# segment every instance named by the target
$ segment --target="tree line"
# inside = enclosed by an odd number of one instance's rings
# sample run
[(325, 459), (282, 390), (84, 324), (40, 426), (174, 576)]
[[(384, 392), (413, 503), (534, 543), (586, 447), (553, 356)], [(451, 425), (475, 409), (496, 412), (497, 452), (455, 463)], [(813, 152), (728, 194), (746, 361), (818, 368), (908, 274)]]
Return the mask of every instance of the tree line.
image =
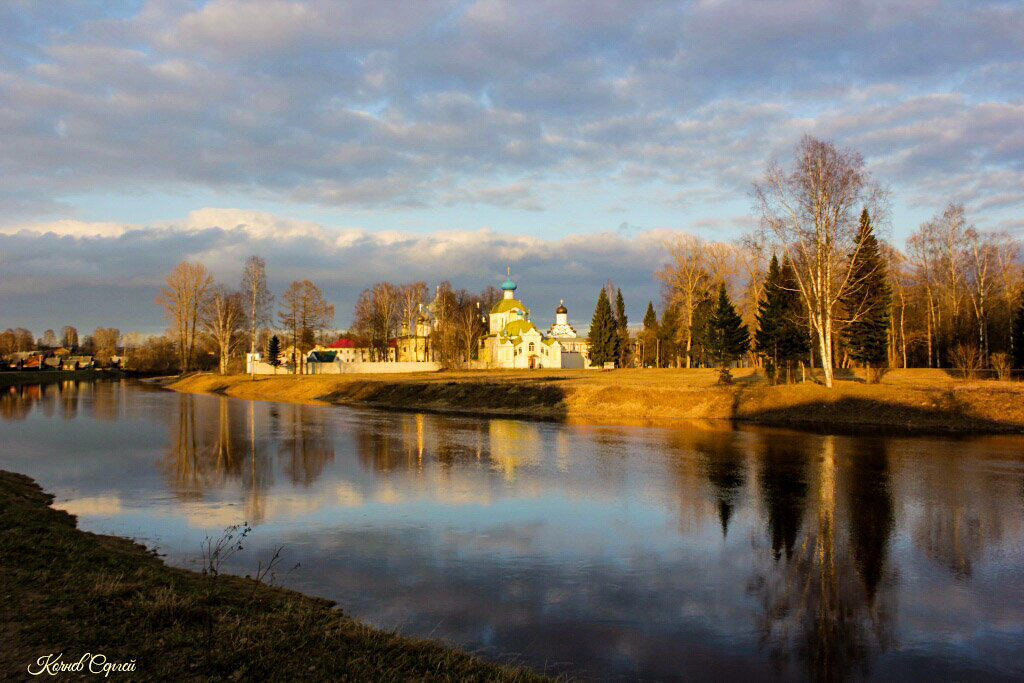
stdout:
[(501, 297), (501, 291), (490, 285), (477, 295), (463, 288), (455, 289), (447, 279), (436, 286), (433, 298), (429, 300), (429, 289), (425, 282), (402, 284), (378, 282), (362, 291), (355, 304), (349, 336), (370, 350), (372, 360), (384, 361), (396, 358), (389, 351), (391, 342), (401, 337), (410, 345), (405, 354), (415, 360), (439, 362), (443, 367), (459, 367), (478, 357), (479, 340), (488, 332), (487, 315)]
[(63, 348), (77, 355), (92, 355), (97, 362), (103, 364), (108, 363), (113, 356), (117, 356), (120, 346), (120, 331), (116, 328), (96, 327), (92, 334), (80, 339), (77, 328), (68, 324), (62, 328), (60, 336), (52, 329), (46, 329), (41, 338), (35, 339), (31, 331), (22, 327), (6, 329), (0, 336), (0, 356), (6, 357), (19, 352), (40, 351), (44, 352), (53, 351)]
[(874, 223), (887, 217), (887, 194), (871, 177), (858, 153), (807, 136), (798, 144), (790, 171), (773, 162), (753, 192), (762, 217), (760, 230), (736, 242), (709, 243), (685, 234), (668, 246), (669, 263), (655, 275), (662, 285), (663, 313), (659, 322), (651, 302), (638, 340), (645, 364), (690, 367), (714, 360), (709, 326), (721, 301), (719, 290), (732, 290), (743, 323), (753, 331), (750, 362), (762, 365), (770, 374), (797, 364), (819, 369), (826, 385), (831, 386), (835, 367), (956, 367), (970, 372), (987, 366), (1004, 375), (1011, 366), (1024, 367), (1024, 299), (1020, 242), (1005, 232), (982, 232), (972, 226), (962, 204), (950, 204), (911, 234), (903, 251), (877, 237)]
[[(267, 349), (270, 341), (268, 327), (272, 324), (274, 298), (268, 287), (265, 262), (260, 256), (251, 256), (246, 261), (238, 289), (231, 289), (216, 282), (203, 264), (183, 261), (173, 268), (157, 298), (157, 303), (163, 306), (171, 326), (165, 339), (150, 340), (149, 349), (163, 355), (165, 364), (167, 351), (173, 350), (178, 369), (183, 373), (194, 369), (199, 361), (197, 351), (202, 349), (217, 357), (219, 373), (224, 374), (230, 370), (230, 363), (246, 345), (251, 353)], [(327, 303), (320, 288), (308, 280), (295, 280), (280, 294), (277, 321), (292, 349), (294, 370), (298, 373), (305, 354), (321, 341), (323, 333), (334, 321), (334, 306)], [(274, 346), (281, 351), (281, 341), (274, 335)], [(276, 364), (278, 353), (270, 360)], [(146, 348), (141, 355), (146, 358)]]

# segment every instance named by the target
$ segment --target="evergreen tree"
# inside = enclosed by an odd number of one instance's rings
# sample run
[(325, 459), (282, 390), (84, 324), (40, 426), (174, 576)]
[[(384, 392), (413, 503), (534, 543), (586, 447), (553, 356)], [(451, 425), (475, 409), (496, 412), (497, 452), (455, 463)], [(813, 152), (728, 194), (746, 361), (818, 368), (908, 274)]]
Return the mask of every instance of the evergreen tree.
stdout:
[(890, 316), (892, 297), (891, 289), (888, 283), (885, 264), (879, 253), (878, 244), (874, 235), (869, 214), (865, 207), (861, 215), (858, 239), (859, 249), (851, 256), (851, 287), (849, 293), (841, 301), (847, 313), (852, 319), (843, 332), (843, 340), (852, 359), (865, 364), (869, 369), (869, 382), (875, 380), (870, 368), (881, 366), (888, 360)]
[(653, 303), (649, 301), (648, 308), (643, 321), (644, 329), (641, 334), (641, 338), (643, 342), (643, 357), (641, 361), (643, 365), (658, 364), (658, 346), (659, 326), (656, 313), (653, 307)]
[(628, 320), (625, 309), (624, 299), (620, 289), (617, 290), (615, 313), (615, 318), (617, 329), (617, 358), (619, 367), (626, 367), (630, 348), (631, 342), (628, 330)]
[(660, 367), (667, 367), (674, 363), (678, 360), (678, 345), (676, 338), (680, 330), (679, 310), (675, 307), (671, 306), (665, 310), (659, 327)]
[(268, 342), (266, 351), (267, 361), (274, 369), (275, 375), (278, 366), (282, 363), (279, 356), (280, 352), (280, 342), (277, 336), (273, 334), (270, 338)]
[(591, 366), (601, 366), (606, 362), (615, 362), (617, 358), (617, 327), (606, 290), (602, 287), (588, 334), (589, 350), (589, 355)]
[(653, 304), (650, 300), (643, 322), (645, 329), (650, 330), (657, 330), (658, 324), (656, 312), (653, 307)]
[(808, 351), (808, 342), (805, 330), (799, 322), (801, 301), (796, 291), (795, 275), (788, 261), (780, 268), (777, 257), (773, 254), (756, 317), (758, 328), (755, 334), (755, 351), (764, 356), (766, 373), (772, 382), (776, 381), (778, 371), (784, 367), (789, 370), (794, 362)]
[(730, 300), (723, 281), (719, 288), (718, 302), (708, 321), (704, 340), (708, 353), (719, 369), (719, 383), (730, 384), (732, 379), (728, 366), (748, 350), (750, 341), (748, 330)]
[(1011, 343), (1014, 359), (1014, 366), (1018, 368), (1024, 368), (1024, 289), (1023, 287), (1020, 296), (1020, 301), (1013, 318)]

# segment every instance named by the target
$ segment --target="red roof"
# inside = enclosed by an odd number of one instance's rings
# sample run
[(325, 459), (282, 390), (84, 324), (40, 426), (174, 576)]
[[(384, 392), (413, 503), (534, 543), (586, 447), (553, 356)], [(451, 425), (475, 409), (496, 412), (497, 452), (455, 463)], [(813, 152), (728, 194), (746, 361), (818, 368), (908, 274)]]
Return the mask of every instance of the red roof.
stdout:
[(330, 349), (336, 349), (351, 348), (355, 348), (355, 345), (353, 341), (348, 339), (339, 339), (325, 348)]

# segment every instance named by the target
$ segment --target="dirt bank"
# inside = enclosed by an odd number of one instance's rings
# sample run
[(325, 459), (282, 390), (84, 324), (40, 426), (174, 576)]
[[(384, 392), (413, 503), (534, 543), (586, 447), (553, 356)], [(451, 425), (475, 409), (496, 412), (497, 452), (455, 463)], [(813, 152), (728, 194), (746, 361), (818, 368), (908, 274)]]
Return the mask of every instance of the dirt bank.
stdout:
[(810, 426), (819, 428), (876, 426), (916, 430), (968, 432), (1024, 432), (1024, 382), (960, 381), (939, 370), (907, 370), (890, 372), (879, 384), (870, 385), (850, 373), (831, 389), (809, 382), (786, 386), (771, 386), (751, 371), (738, 371), (733, 386), (717, 386), (715, 370), (645, 370), (607, 371), (482, 371), (400, 375), (270, 376), (251, 381), (247, 376), (194, 375), (169, 385), (177, 391), (218, 394), (247, 399), (298, 402), (352, 403), (384, 408), (613, 423), (642, 420), (726, 419), (777, 425)]

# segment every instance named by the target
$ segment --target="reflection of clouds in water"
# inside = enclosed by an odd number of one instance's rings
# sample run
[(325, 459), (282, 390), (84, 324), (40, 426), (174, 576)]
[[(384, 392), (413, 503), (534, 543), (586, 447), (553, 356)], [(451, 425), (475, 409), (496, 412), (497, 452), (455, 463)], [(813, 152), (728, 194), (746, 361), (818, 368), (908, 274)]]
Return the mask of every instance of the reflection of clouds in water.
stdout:
[[(655, 678), (707, 674), (696, 662), (724, 662), (713, 670), (725, 677), (764, 672), (776, 655), (785, 674), (850, 670), (900, 661), (905, 647), (928, 659), (950, 633), (962, 642), (958, 656), (974, 648), (996, 667), (1007, 642), (1019, 641), (1019, 615), (1024, 608), (1019, 571), (1024, 525), (1019, 436), (988, 439), (881, 439), (881, 451), (866, 440), (751, 428), (735, 431), (717, 424), (641, 428), (551, 424), (238, 401), (219, 397), (113, 391), (95, 416), (96, 389), (50, 389), (0, 394), (10, 444), (39, 444), (29, 464), (51, 490), (70, 491), (72, 512), (121, 524), (168, 528), (181, 548), (196, 548), (203, 535), (246, 520), (260, 522), (253, 548), (284, 544), (301, 567), (288, 585), (339, 600), (346, 611), (369, 616), (381, 625), (506, 652), (521, 652), (539, 662), (590, 662), (596, 674)], [(889, 633), (900, 634), (900, 648), (878, 659)], [(108, 417), (143, 419), (112, 430)], [(237, 570), (251, 572), (250, 557)], [(49, 400), (55, 410), (36, 409)]]
[(60, 509), (77, 516), (107, 517), (120, 513), (123, 509), (120, 498), (117, 493), (103, 495), (91, 496), (56, 501), (52, 506), (56, 509)]

